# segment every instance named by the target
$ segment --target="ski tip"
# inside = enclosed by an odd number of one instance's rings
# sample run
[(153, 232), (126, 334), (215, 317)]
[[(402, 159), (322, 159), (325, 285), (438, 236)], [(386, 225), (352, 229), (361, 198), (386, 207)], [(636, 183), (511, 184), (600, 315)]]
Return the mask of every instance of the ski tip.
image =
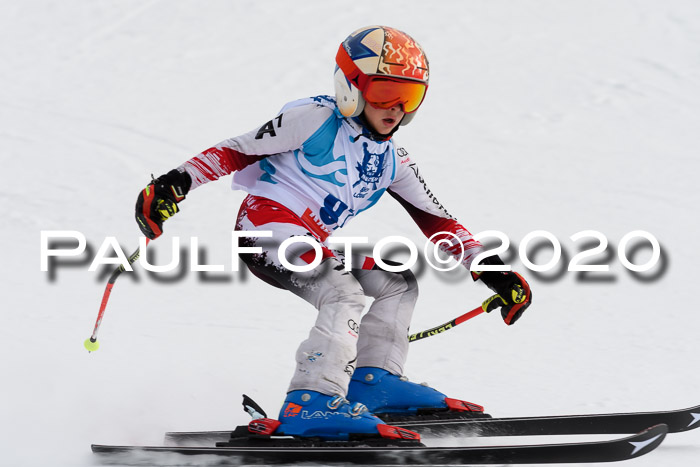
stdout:
[(693, 430), (700, 427), (700, 406), (696, 406), (686, 410), (688, 416), (684, 415), (683, 421), (679, 423), (679, 426), (673, 431), (678, 432)]
[(637, 457), (648, 453), (657, 448), (663, 441), (669, 430), (668, 426), (665, 424), (657, 424), (659, 425), (652, 426), (633, 436), (626, 441), (631, 445), (631, 450), (630, 457)]

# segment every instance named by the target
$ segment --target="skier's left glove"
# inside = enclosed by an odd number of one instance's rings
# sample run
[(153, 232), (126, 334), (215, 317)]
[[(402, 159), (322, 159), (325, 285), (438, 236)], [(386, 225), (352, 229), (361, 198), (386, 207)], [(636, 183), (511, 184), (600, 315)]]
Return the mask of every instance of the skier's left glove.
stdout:
[(174, 169), (169, 172), (155, 179), (145, 188), (141, 191), (137, 199), (135, 210), (135, 217), (141, 231), (148, 238), (153, 240), (162, 234), (162, 225), (164, 221), (171, 217), (179, 211), (178, 203), (184, 200), (191, 186), (191, 176), (186, 172), (182, 172)]
[[(482, 272), (471, 272), (474, 280), (480, 279), (493, 291), (498, 294), (484, 302), (483, 306), (486, 312), (494, 311), (494, 309), (501, 308), (501, 314), (504, 321), (507, 325), (511, 325), (516, 322), (530, 305), (532, 301), (532, 294), (528, 283), (521, 275), (513, 271), (484, 271)], [(483, 260), (480, 264), (485, 265), (504, 265), (498, 256), (492, 256)]]

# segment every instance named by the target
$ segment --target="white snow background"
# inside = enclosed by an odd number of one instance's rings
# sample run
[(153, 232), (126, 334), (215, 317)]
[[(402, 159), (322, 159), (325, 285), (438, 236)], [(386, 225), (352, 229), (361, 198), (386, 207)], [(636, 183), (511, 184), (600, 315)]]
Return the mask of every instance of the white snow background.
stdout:
[[(130, 1), (31, 0), (0, 2), (1, 309), (0, 344), (0, 465), (62, 467), (95, 465), (89, 444), (160, 444), (165, 430), (223, 429), (248, 422), (239, 402), (245, 392), (276, 416), (294, 367), (294, 351), (314, 321), (316, 311), (291, 294), (271, 288), (255, 278), (230, 272), (230, 234), (243, 193), (229, 190), (230, 177), (193, 191), (153, 246), (161, 263), (169, 260), (172, 237), (198, 237), (210, 264), (224, 264), (223, 282), (201, 281), (195, 272), (168, 284), (156, 281), (139, 267), (116, 282), (100, 333), (101, 350), (88, 354), (82, 344), (91, 332), (107, 278), (87, 270), (92, 257), (83, 256), (78, 266), (58, 266), (54, 280), (40, 270), (40, 231), (79, 230), (96, 251), (106, 236), (115, 236), (128, 254), (136, 248), (140, 233), (132, 217), (136, 195), (148, 181), (220, 141), (266, 123), (288, 100), (331, 92), (336, 47), (354, 28), (383, 23), (410, 32), (426, 49), (431, 65), (430, 89), (416, 119), (396, 135), (418, 163), (439, 200), (472, 232), (498, 229), (509, 236), (514, 250), (529, 231), (546, 230), (556, 235), (566, 254), (553, 271), (535, 275), (515, 256), (510, 263), (530, 280), (535, 302), (518, 324), (507, 328), (496, 314), (481, 316), (445, 334), (412, 344), (406, 374), (456, 397), (483, 404), (495, 416), (665, 410), (700, 404), (700, 345), (698, 180), (700, 137), (700, 3), (694, 0), (452, 1)], [(461, 271), (441, 275), (427, 268), (418, 275), (421, 292), (412, 332), (442, 323), (478, 305), (490, 292)], [(404, 235), (423, 247), (422, 233), (389, 196), (342, 231), (342, 235), (368, 235), (374, 243), (386, 235)], [(664, 262), (646, 274), (632, 275), (617, 258), (617, 245), (626, 233), (642, 229), (660, 241)], [(690, 466), (700, 457), (700, 432), (671, 435), (657, 451), (628, 463), (637, 466)], [(590, 260), (611, 265), (610, 272), (590, 274), (585, 282), (575, 272), (559, 272), (586, 241), (572, 242), (571, 234), (592, 228), (609, 238), (608, 252)], [(641, 265), (652, 255), (647, 246), (629, 258)], [(551, 248), (530, 256), (539, 265), (549, 261)]]

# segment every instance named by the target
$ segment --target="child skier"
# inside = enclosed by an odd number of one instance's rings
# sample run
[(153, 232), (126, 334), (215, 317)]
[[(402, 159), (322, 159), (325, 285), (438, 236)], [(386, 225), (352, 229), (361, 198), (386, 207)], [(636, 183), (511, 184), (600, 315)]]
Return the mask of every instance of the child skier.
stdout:
[[(386, 191), (403, 206), (424, 233), (468, 267), (482, 247), (434, 197), (407, 151), (394, 141), (393, 133), (413, 120), (428, 87), (428, 61), (420, 45), (405, 33), (389, 27), (375, 26), (355, 30), (341, 45), (336, 56), (335, 97), (321, 96), (289, 102), (275, 118), (249, 133), (223, 141), (153, 181), (138, 196), (135, 216), (144, 235), (154, 240), (162, 233), (162, 223), (180, 210), (178, 205), (192, 189), (234, 172), (233, 188), (248, 191), (236, 221), (236, 230), (251, 232), (240, 240), (242, 246), (258, 248), (257, 252), (240, 255), (253, 274), (271, 284), (291, 291), (317, 308), (318, 319), (296, 354), (297, 365), (279, 416), (280, 425), (275, 433), (327, 439), (347, 439), (349, 433), (378, 434), (382, 414), (415, 414), (430, 409), (437, 411), (464, 410), (465, 404), (426, 386), (412, 383), (402, 377), (409, 344), (407, 335), (418, 292), (416, 281), (410, 271), (395, 273), (380, 269), (371, 258), (345, 258), (328, 247), (327, 236), (375, 204)], [(499, 295), (491, 308), (499, 307), (507, 325), (513, 324), (529, 306), (532, 296), (527, 282), (516, 272), (486, 272), (472, 274)], [(307, 236), (322, 245), (322, 265), (304, 273), (285, 268), (278, 255), (279, 244), (292, 236)], [(311, 264), (317, 253), (307, 245), (298, 252), (287, 251), (286, 260), (295, 265)], [(375, 299), (363, 318), (366, 295)], [(495, 255), (480, 264), (504, 264)], [(258, 231), (272, 231), (272, 237), (257, 236)], [(353, 260), (352, 272), (345, 271), (345, 262)]]

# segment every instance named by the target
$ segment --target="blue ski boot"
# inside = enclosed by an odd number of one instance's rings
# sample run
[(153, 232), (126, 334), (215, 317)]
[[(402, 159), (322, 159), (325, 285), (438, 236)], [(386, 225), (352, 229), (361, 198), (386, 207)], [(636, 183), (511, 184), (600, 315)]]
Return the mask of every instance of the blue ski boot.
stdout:
[(348, 397), (365, 405), (371, 413), (380, 417), (386, 421), (395, 421), (430, 414), (440, 414), (450, 416), (456, 412), (462, 413), (458, 418), (469, 418), (473, 416), (488, 416), (483, 413), (483, 407), (469, 402), (449, 398), (444, 394), (424, 384), (411, 383), (407, 378), (394, 375), (383, 369), (372, 367), (362, 367), (356, 369), (353, 375), (349, 386)]
[(288, 393), (279, 415), (280, 424), (275, 431), (273, 435), (291, 435), (305, 438), (316, 437), (326, 441), (345, 440), (367, 437), (408, 439), (405, 437), (414, 435), (419, 439), (417, 434), (409, 431), (387, 425), (380, 419), (370, 414), (366, 407), (360, 403), (352, 404), (340, 395), (330, 396), (315, 391), (305, 390), (297, 390)]

